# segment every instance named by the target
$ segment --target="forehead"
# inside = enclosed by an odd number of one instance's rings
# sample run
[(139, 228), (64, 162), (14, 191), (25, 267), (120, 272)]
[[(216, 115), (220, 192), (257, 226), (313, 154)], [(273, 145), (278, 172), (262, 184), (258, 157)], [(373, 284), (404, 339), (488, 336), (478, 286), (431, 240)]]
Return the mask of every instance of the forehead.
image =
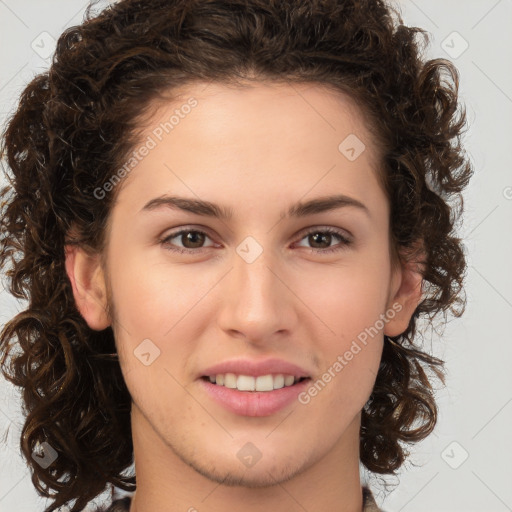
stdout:
[(139, 140), (139, 148), (150, 147), (129, 173), (121, 187), (126, 198), (140, 196), (140, 201), (160, 191), (179, 188), (190, 195), (226, 197), (237, 191), (251, 191), (264, 199), (272, 189), (280, 191), (280, 199), (285, 200), (287, 192), (302, 196), (315, 187), (320, 195), (330, 193), (333, 186), (363, 197), (366, 189), (371, 188), (377, 172), (379, 157), (376, 144), (368, 129), (364, 115), (351, 97), (315, 83), (244, 83), (240, 85), (195, 82), (170, 92), (172, 98), (156, 100), (146, 112)]
[[(273, 82), (258, 82), (242, 81), (237, 84), (192, 82), (169, 92), (170, 96), (152, 102), (143, 124), (147, 127), (143, 134), (148, 134), (159, 126), (168, 125), (163, 137), (176, 129), (178, 124), (187, 125), (185, 129), (192, 123), (196, 136), (205, 139), (221, 138), (229, 133), (236, 140), (241, 128), (256, 134), (275, 132), (277, 127), (287, 127), (287, 131), (280, 135), (283, 143), (291, 136), (297, 138), (307, 136), (311, 138), (323, 136), (335, 142), (343, 135), (357, 134), (366, 142), (368, 153), (377, 158), (376, 144), (369, 132), (368, 117), (354, 98), (326, 84), (313, 83)], [(188, 105), (192, 98), (196, 105), (192, 110)], [(195, 119), (187, 123), (181, 122), (186, 118)], [(169, 128), (169, 122), (173, 116), (173, 126)]]

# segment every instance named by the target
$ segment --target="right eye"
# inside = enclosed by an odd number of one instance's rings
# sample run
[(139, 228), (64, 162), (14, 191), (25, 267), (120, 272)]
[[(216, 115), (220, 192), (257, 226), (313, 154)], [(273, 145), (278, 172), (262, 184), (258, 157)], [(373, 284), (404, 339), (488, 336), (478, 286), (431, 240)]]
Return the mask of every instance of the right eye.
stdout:
[[(165, 248), (171, 251), (181, 253), (194, 253), (203, 252), (201, 251), (207, 247), (201, 247), (197, 245), (204, 243), (205, 238), (209, 238), (208, 234), (201, 230), (185, 229), (180, 229), (179, 231), (175, 231), (159, 241)], [(176, 238), (182, 242), (183, 246), (181, 248), (170, 241)], [(185, 247), (185, 243), (194, 246), (192, 247)]]

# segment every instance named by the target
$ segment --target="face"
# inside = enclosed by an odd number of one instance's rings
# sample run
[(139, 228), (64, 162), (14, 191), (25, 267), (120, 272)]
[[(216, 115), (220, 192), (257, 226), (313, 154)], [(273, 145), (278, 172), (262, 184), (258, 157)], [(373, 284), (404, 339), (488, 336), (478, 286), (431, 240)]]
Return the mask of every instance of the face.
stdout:
[[(105, 282), (115, 314), (114, 329), (121, 367), (132, 398), (132, 420), (157, 449), (155, 456), (172, 453), (198, 472), (218, 482), (258, 486), (293, 477), (346, 447), (348, 440), (357, 452), (361, 410), (371, 394), (383, 349), (383, 334), (393, 329), (402, 306), (394, 304), (402, 275), (392, 271), (389, 244), (389, 204), (377, 178), (378, 153), (362, 114), (347, 96), (313, 85), (260, 84), (245, 88), (201, 84), (189, 85), (179, 98), (156, 108), (141, 138), (139, 159), (122, 184), (109, 221)], [(286, 374), (309, 377), (297, 384), (265, 392), (240, 391), (210, 383), (209, 375), (234, 372), (237, 384), (252, 386), (250, 376)], [(191, 211), (190, 204), (153, 200), (169, 196), (205, 201), (218, 206), (227, 216), (206, 215), (207, 209)], [(289, 215), (292, 206), (331, 196), (347, 196), (330, 208), (297, 208)], [(231, 371), (208, 369), (227, 361), (236, 361)], [(253, 380), (279, 388), (281, 378)], [(247, 457), (260, 458), (248, 472)], [(278, 360), (275, 366), (257, 366), (271, 359)]]

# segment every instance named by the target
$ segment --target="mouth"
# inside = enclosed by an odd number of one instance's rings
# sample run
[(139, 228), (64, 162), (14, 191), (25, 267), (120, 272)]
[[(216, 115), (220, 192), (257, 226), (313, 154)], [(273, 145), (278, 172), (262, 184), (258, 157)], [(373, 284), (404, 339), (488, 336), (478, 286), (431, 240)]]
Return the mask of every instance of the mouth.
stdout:
[(269, 392), (280, 389), (294, 386), (306, 380), (310, 380), (310, 377), (303, 377), (284, 374), (270, 374), (257, 376), (241, 375), (243, 374), (224, 373), (226, 374), (206, 375), (202, 376), (201, 379), (214, 385), (246, 392)]
[(253, 375), (229, 373), (216, 373), (201, 376), (198, 380), (207, 396), (227, 410), (240, 416), (253, 417), (261, 417), (273, 415), (296, 402), (298, 396), (310, 385), (311, 377), (281, 373), (270, 373), (262, 375)]

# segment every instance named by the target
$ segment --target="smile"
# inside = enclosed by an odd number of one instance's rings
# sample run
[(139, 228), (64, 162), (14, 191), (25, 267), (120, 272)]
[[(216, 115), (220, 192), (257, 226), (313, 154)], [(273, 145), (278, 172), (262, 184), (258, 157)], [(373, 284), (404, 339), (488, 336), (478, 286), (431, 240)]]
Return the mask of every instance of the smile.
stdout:
[(237, 375), (233, 373), (226, 373), (216, 375), (204, 376), (203, 379), (207, 379), (214, 384), (232, 389), (236, 389), (240, 391), (256, 391), (267, 392), (291, 386), (303, 380), (305, 377), (296, 377), (292, 375), (278, 374), (270, 374), (257, 376), (243, 375)]

